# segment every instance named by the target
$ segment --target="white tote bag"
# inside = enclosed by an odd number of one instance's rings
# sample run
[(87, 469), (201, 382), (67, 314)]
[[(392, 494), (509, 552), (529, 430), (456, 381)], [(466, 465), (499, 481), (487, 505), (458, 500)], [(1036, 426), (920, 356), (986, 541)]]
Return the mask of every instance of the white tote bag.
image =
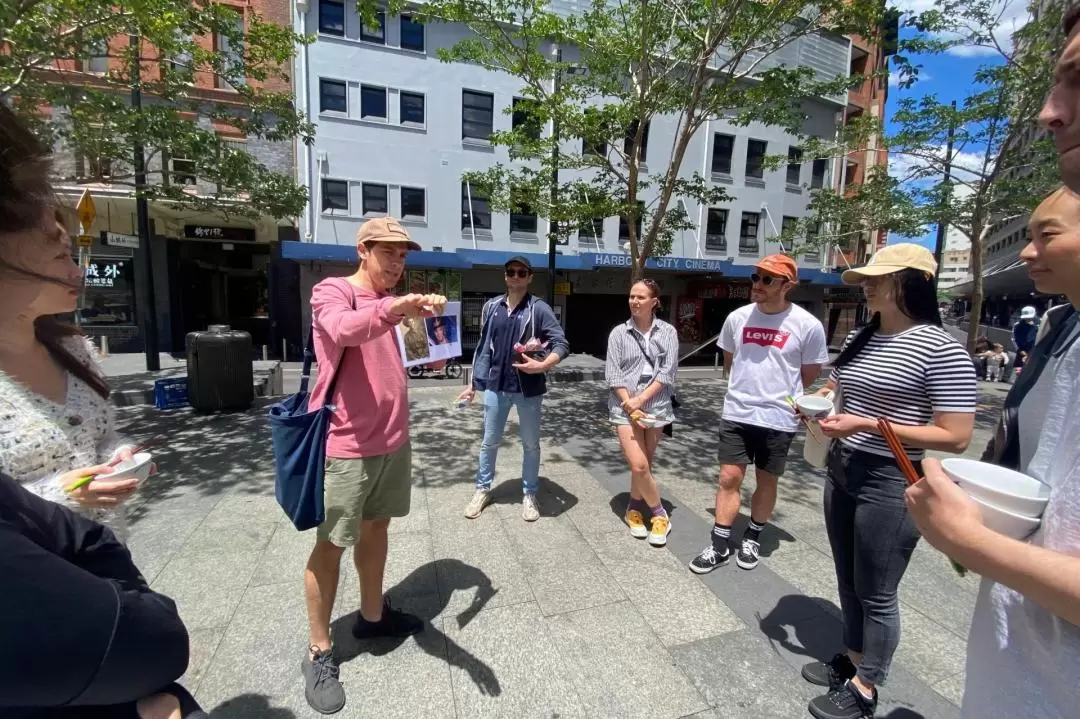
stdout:
[[(809, 427), (804, 441), (803, 458), (810, 465), (821, 469), (826, 466), (828, 454), (832, 440), (824, 435), (817, 420), (809, 420)], [(841, 405), (840, 388), (824, 396), (833, 401), (833, 407), (828, 416), (837, 414)]]

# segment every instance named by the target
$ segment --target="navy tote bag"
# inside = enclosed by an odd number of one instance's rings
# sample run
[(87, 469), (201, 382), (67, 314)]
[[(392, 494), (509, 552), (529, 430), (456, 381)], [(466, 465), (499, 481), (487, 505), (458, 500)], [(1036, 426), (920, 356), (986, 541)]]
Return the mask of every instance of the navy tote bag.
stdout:
[(277, 501), (296, 528), (302, 531), (317, 527), (325, 520), (323, 487), (326, 444), (331, 414), (336, 408), (328, 402), (332, 397), (337, 374), (331, 378), (323, 405), (313, 409), (309, 407), (308, 388), (312, 361), (314, 357), (314, 321), (305, 348), (299, 392), (272, 406), (269, 411), (269, 421), (275, 465), (275, 491)]

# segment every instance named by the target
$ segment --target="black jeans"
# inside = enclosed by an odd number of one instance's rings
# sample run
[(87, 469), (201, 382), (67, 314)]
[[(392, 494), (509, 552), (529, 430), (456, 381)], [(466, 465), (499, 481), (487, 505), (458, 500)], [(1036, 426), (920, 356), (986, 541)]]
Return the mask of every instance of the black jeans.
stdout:
[[(859, 678), (873, 685), (883, 684), (900, 638), (898, 588), (920, 535), (904, 504), (905, 479), (893, 458), (853, 450), (836, 441), (830, 450), (824, 498), (825, 521), (833, 555), (843, 618), (843, 640), (847, 649), (863, 654), (858, 670)], [(920, 463), (915, 463), (916, 469), (921, 472)]]

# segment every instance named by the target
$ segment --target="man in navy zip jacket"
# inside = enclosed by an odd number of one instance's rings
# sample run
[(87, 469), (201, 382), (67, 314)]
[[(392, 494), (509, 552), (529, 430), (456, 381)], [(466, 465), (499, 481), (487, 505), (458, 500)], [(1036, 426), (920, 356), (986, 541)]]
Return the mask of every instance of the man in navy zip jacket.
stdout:
[[(569, 349), (561, 325), (549, 305), (527, 291), (534, 275), (528, 258), (514, 257), (505, 264), (506, 293), (487, 302), (482, 309), (481, 334), (474, 358), (472, 386), (459, 396), (459, 401), (471, 401), (478, 391), (483, 393), (484, 409), (484, 435), (476, 478), (476, 491), (465, 510), (465, 517), (478, 518), (489, 500), (499, 443), (502, 439), (510, 409), (516, 406), (524, 454), (522, 471), (523, 487), (523, 520), (534, 521), (540, 517), (536, 497), (539, 479), (541, 403), (546, 390), (546, 373), (567, 356)], [(523, 353), (518, 350), (532, 340), (538, 342), (543, 349)]]
[(0, 716), (9, 719), (190, 719), (206, 716), (182, 687), (173, 683), (186, 672), (189, 656), (188, 635), (172, 600), (151, 590), (126, 549), (106, 527), (32, 494), (5, 475), (0, 475), (0, 690)]

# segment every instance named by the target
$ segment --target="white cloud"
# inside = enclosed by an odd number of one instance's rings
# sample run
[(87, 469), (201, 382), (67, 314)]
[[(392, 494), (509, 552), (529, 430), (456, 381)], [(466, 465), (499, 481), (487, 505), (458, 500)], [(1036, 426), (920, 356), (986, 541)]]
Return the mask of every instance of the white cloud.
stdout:
[[(916, 80), (915, 85), (922, 83), (931, 81), (934, 77), (924, 70), (920, 70)], [(898, 71), (891, 71), (888, 80), (888, 85), (893, 88), (899, 87), (899, 81), (900, 79)]]
[[(1013, 34), (1027, 23), (1029, 16), (1026, 0), (995, 0), (994, 6), (1000, 18), (993, 36), (1004, 51), (1011, 50)], [(936, 0), (891, 0), (890, 6), (902, 11), (906, 15), (911, 15), (934, 9), (937, 4)], [(997, 50), (993, 48), (959, 46), (950, 49), (947, 54), (964, 58), (985, 57), (997, 54)]]

